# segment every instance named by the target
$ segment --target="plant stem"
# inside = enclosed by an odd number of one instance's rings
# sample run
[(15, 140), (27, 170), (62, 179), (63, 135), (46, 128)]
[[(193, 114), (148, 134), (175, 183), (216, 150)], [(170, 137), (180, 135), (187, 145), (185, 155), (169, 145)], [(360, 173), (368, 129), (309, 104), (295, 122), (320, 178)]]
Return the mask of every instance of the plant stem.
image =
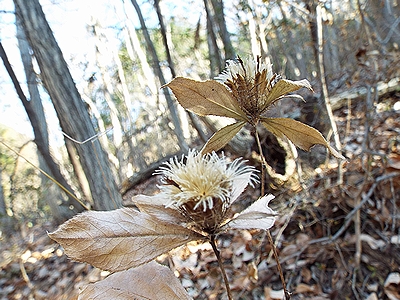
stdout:
[(229, 300), (233, 300), (233, 299), (227, 276), (221, 258), (219, 250), (217, 248), (214, 234), (212, 234), (211, 237), (210, 241), (209, 241), (217, 258), (218, 263), (222, 273), (226, 289), (228, 298)]
[[(273, 253), (275, 261), (276, 261), (279, 274), (282, 284), (286, 300), (289, 300), (291, 297), (290, 293), (287, 289), (285, 280), (277, 251), (273, 240), (271, 235), (270, 230), (266, 230), (268, 240), (272, 248)], [(264, 155), (262, 149), (257, 129), (255, 131), (255, 135), (258, 147), (262, 162), (261, 171), (261, 197), (263, 196), (265, 192), (264, 181), (264, 167), (266, 167), (266, 163)]]

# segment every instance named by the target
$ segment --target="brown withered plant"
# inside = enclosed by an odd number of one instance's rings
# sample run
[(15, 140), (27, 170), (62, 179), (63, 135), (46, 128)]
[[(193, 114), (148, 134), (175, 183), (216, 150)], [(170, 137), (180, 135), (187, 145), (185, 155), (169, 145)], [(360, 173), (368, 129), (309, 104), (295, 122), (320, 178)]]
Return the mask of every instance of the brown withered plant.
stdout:
[[(202, 116), (212, 115), (232, 118), (237, 121), (220, 129), (209, 139), (202, 149), (203, 153), (219, 150), (227, 144), (246, 124), (250, 124), (253, 128), (263, 167), (268, 167), (262, 149), (257, 128), (259, 124), (263, 126), (278, 138), (286, 138), (301, 149), (309, 151), (312, 146), (319, 144), (325, 146), (336, 158), (345, 159), (342, 155), (332, 148), (319, 131), (314, 128), (295, 120), (287, 118), (273, 118), (265, 116), (265, 112), (274, 104), (287, 97), (303, 98), (298, 95), (289, 94), (302, 88), (306, 88), (312, 91), (310, 83), (306, 79), (295, 81), (284, 79), (279, 75), (272, 72), (272, 65), (267, 61), (263, 62), (259, 56), (254, 61), (250, 58), (242, 60), (239, 56), (236, 61), (228, 60), (226, 68), (215, 80), (197, 81), (181, 77), (177, 77), (165, 86), (170, 88), (181, 105), (186, 109)], [(287, 290), (283, 273), (280, 265), (278, 255), (268, 228), (266, 232), (276, 260), (286, 299), (290, 299), (290, 294)], [(264, 195), (264, 168), (261, 166), (261, 195)]]
[[(260, 124), (279, 138), (287, 138), (300, 148), (308, 150), (315, 144), (325, 145), (335, 157), (343, 158), (324, 138), (316, 129), (292, 119), (266, 117), (265, 112), (274, 104), (300, 88), (312, 89), (308, 80), (291, 81), (273, 73), (271, 65), (258, 57), (253, 59), (228, 61), (226, 69), (215, 80), (197, 81), (178, 76), (165, 86), (171, 89), (180, 104), (186, 109), (202, 116), (211, 115), (233, 118), (235, 122), (222, 128), (213, 135), (200, 151), (190, 150), (186, 156), (171, 159), (155, 173), (163, 178), (159, 193), (153, 196), (138, 195), (132, 199), (137, 208), (123, 208), (107, 212), (88, 211), (78, 215), (63, 224), (49, 236), (63, 246), (67, 255), (74, 260), (85, 262), (112, 273), (104, 280), (87, 286), (80, 294), (79, 299), (191, 299), (171, 270), (153, 261), (160, 255), (191, 241), (209, 242), (216, 254), (225, 284), (228, 299), (233, 299), (216, 240), (217, 236), (228, 229), (258, 229), (266, 231), (276, 258), (286, 298), (290, 299), (290, 294), (286, 289), (284, 278), (269, 229), (274, 225), (276, 213), (267, 206), (274, 196), (264, 194), (264, 187), (261, 183), (261, 198), (234, 216), (231, 207), (247, 186), (257, 182), (256, 169), (238, 158), (231, 163), (227, 157), (219, 156), (214, 152), (224, 147), (247, 123), (253, 127), (262, 163), (266, 165), (257, 130)], [(262, 183), (265, 170), (261, 168)]]

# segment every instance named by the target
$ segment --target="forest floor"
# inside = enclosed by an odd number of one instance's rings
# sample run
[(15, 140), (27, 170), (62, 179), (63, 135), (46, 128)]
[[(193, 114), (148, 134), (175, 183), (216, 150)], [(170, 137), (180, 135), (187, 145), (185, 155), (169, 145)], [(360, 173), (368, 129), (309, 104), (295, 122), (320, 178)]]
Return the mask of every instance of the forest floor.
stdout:
[[(342, 168), (343, 184), (337, 185), (339, 170), (337, 163), (320, 164), (305, 181), (280, 190), (276, 198), (271, 205), (280, 215), (270, 233), (276, 241), (279, 255), (288, 290), (292, 292), (292, 299), (400, 299), (400, 110), (394, 110), (394, 104), (400, 102), (400, 93), (396, 92), (381, 98), (370, 122), (369, 145), (365, 144), (365, 104), (360, 100), (335, 112), (337, 123), (344, 136), (344, 154), (349, 158)], [(0, 299), (77, 299), (79, 288), (103, 278), (108, 274), (86, 264), (73, 262), (64, 255), (63, 249), (48, 238), (46, 232), (55, 230), (55, 226), (50, 223), (22, 231), (0, 242)], [(282, 286), (276, 264), (264, 231), (229, 231), (219, 237), (219, 246), (235, 299), (282, 299)], [(160, 257), (158, 261), (168, 265), (178, 274), (184, 286), (194, 299), (225, 299), (225, 290), (215, 255), (208, 244), (191, 243)], [(147, 183), (137, 186), (136, 193), (146, 192)], [(248, 189), (245, 196), (251, 196), (253, 190)], [(152, 178), (151, 186), (155, 186), (156, 178)]]

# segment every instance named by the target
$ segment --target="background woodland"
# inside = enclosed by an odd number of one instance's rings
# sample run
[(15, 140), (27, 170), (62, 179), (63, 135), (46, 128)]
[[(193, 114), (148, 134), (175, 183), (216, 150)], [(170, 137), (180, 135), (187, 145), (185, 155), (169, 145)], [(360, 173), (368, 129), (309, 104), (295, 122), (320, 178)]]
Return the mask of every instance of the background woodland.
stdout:
[[(14, 10), (0, 10), (0, 53), (4, 66), (0, 80), (0, 97), (11, 89), (16, 100), (22, 104), (33, 130), (33, 139), (18, 133), (18, 128), (11, 128), (0, 124), (0, 241), (5, 250), (0, 267), (0, 283), (9, 283), (10, 291), (0, 288), (0, 295), (10, 299), (24, 299), (38, 290), (52, 296), (48, 288), (32, 288), (34, 279), (41, 283), (49, 275), (37, 276), (37, 266), (21, 267), (21, 254), (51, 244), (42, 228), (52, 227), (86, 209), (109, 210), (130, 204), (130, 197), (136, 193), (156, 193), (157, 178), (151, 176), (164, 160), (202, 145), (215, 131), (228, 123), (212, 117), (199, 117), (180, 108), (171, 92), (162, 86), (178, 75), (204, 81), (213, 78), (224, 69), (226, 60), (257, 55), (270, 59), (275, 72), (291, 80), (309, 79), (315, 92), (301, 91), (305, 102), (289, 98), (273, 108), (271, 114), (294, 118), (317, 128), (349, 160), (343, 164), (328, 156), (322, 147), (316, 147), (309, 153), (294, 149), (290, 144), (265, 132), (262, 139), (269, 166), (266, 188), (278, 198), (271, 205), (284, 216), (277, 224), (276, 236), (291, 286), (316, 287), (297, 294), (332, 295), (341, 299), (339, 281), (351, 299), (362, 299), (373, 292), (383, 297), (389, 297), (384, 282), (392, 272), (399, 272), (400, 138), (399, 96), (400, 90), (400, 3), (396, 0), (368, 0), (326, 1), (310, 0), (238, 1), (206, 0), (189, 1), (182, 9), (177, 1), (125, 1), (106, 7), (115, 20), (113, 24), (88, 11), (86, 34), (90, 51), (78, 57), (66, 57), (59, 42), (63, 35), (53, 30), (48, 18), (55, 6), (67, 8), (70, 1), (13, 0)], [(264, 249), (250, 260), (242, 259), (247, 282), (238, 288), (246, 295), (262, 290), (253, 299), (275, 299), (261, 286), (279, 289), (279, 280), (266, 271), (262, 279), (252, 279), (248, 271), (249, 261), (261, 261), (268, 256), (269, 248), (257, 233), (251, 233), (259, 238), (234, 237), (231, 245), (244, 244), (247, 252)], [(254, 164), (260, 163), (254, 155), (255, 143), (251, 130), (246, 128), (223, 151), (232, 158), (242, 156)], [(363, 235), (383, 241), (378, 255), (363, 251)], [(14, 42), (19, 54), (8, 49), (1, 34), (14, 23)], [(354, 242), (342, 252), (336, 250), (347, 231)], [(331, 236), (339, 243), (330, 245), (322, 255), (313, 246), (326, 242)], [(201, 290), (200, 275), (188, 272), (194, 290)], [(89, 270), (65, 262), (66, 270), (73, 268), (76, 278)], [(335, 268), (309, 259), (318, 255), (334, 261)], [(310, 273), (293, 266), (306, 253), (305, 264)], [(256, 189), (250, 191), (243, 205), (259, 197)], [(20, 287), (13, 279), (12, 272), (25, 274)], [(385, 253), (399, 254), (392, 261), (379, 261)], [(368, 280), (380, 283), (376, 291), (366, 289)], [(371, 274), (363, 273), (369, 263), (374, 266)], [(218, 287), (207, 287), (210, 299)], [(43, 238), (38, 241), (28, 242), (37, 235)], [(400, 295), (400, 280), (394, 289)], [(9, 98), (1, 100), (7, 108)], [(42, 255), (39, 260), (45, 265), (46, 258)], [(371, 262), (378, 259), (378, 267)], [(63, 190), (49, 176), (58, 182)]]

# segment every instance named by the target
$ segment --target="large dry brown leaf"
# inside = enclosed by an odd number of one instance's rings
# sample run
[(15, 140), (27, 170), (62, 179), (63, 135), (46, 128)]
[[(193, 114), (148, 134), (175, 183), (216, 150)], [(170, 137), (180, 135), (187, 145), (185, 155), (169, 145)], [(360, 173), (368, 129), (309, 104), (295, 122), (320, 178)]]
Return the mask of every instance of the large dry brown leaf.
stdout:
[(155, 262), (151, 262), (138, 267), (113, 274), (103, 280), (93, 284), (89, 284), (80, 294), (78, 299), (115, 300), (128, 300), (132, 299), (143, 300), (158, 300), (171, 299), (169, 300), (191, 299), (186, 291), (170, 269)]
[(247, 122), (241, 121), (234, 123), (226, 126), (222, 128), (213, 135), (206, 143), (201, 151), (204, 154), (209, 153), (213, 151), (217, 151), (226, 145), (240, 130), (246, 123)]
[(332, 155), (336, 157), (342, 159), (346, 159), (334, 149), (332, 148), (319, 131), (314, 128), (295, 120), (286, 118), (262, 118), (261, 122), (269, 131), (275, 135), (280, 138), (286, 137), (297, 146), (302, 149), (309, 151), (310, 148), (316, 144), (320, 144), (328, 148)]
[(116, 210), (104, 212), (92, 211), (85, 212), (74, 217), (63, 224), (54, 232), (49, 234), (50, 238), (56, 241), (63, 246), (67, 255), (71, 258), (75, 260), (89, 263), (101, 269), (115, 272), (129, 269), (151, 261), (158, 256), (190, 241), (202, 239), (202, 236), (182, 226), (169, 223), (146, 214), (142, 213), (130, 208), (124, 208)]
[(244, 121), (247, 119), (245, 114), (240, 108), (236, 100), (234, 100), (226, 87), (217, 81), (211, 80), (201, 82), (186, 78), (180, 77), (176, 77), (169, 83), (165, 85), (171, 89), (180, 104), (186, 109), (202, 116), (208, 115), (212, 115), (235, 118), (235, 119)]
[(281, 97), (287, 94), (295, 91), (298, 90), (303, 87), (308, 89), (312, 91), (312, 88), (308, 80), (305, 79), (297, 81), (293, 81), (284, 79), (281, 79), (275, 84), (268, 95), (267, 99), (265, 103), (265, 107), (268, 107)]

